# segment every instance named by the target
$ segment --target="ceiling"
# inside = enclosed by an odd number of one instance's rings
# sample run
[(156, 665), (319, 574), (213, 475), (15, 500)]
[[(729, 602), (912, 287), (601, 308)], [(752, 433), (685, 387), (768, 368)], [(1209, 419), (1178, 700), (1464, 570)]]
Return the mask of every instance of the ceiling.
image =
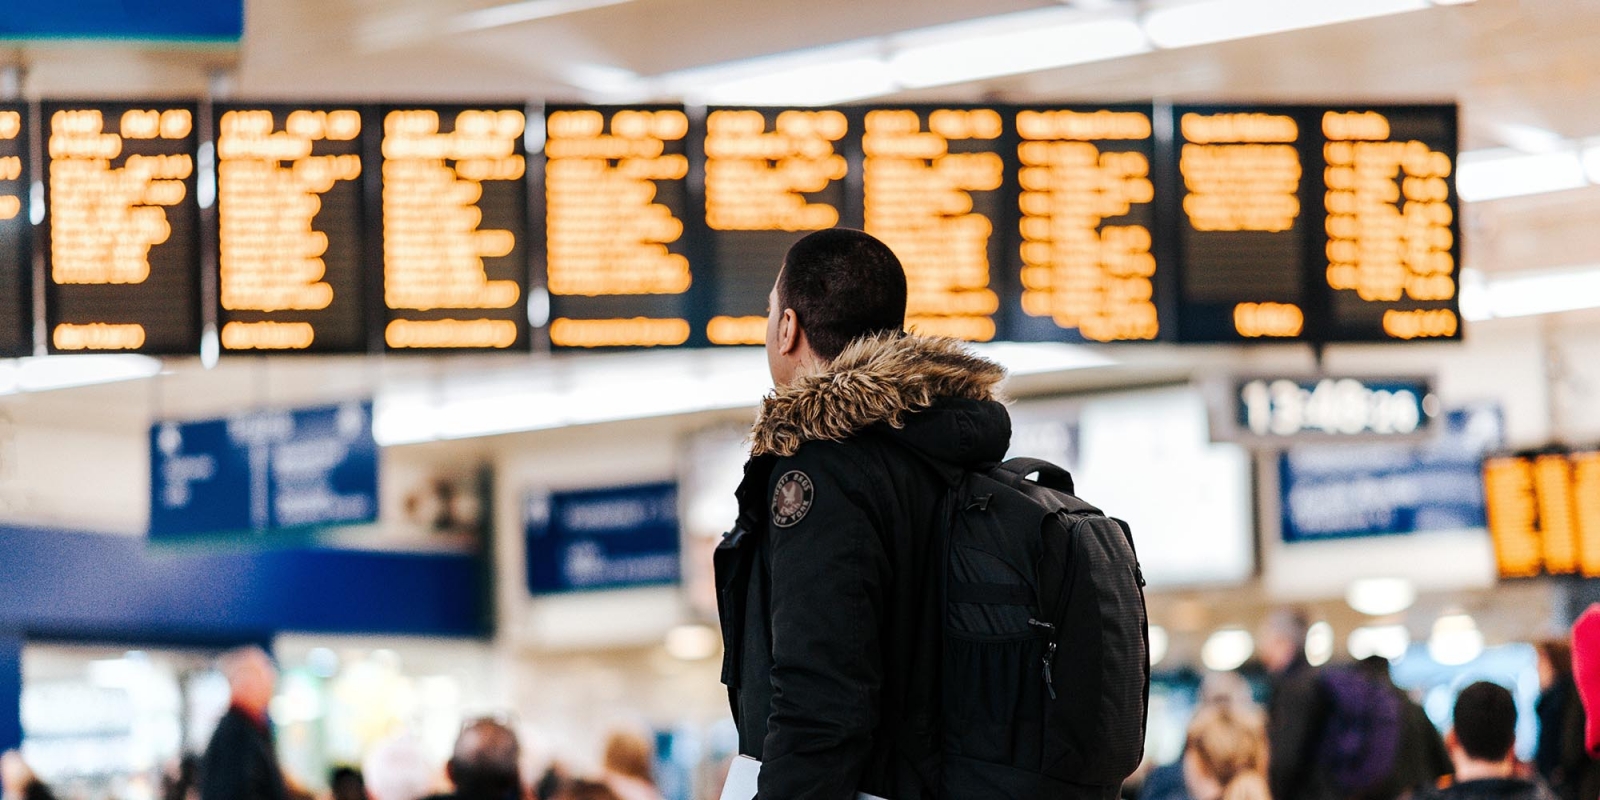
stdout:
[[(739, 60), (894, 35), (988, 16), (1073, 7), (1090, 14), (1146, 9), (1160, 0), (814, 0), (802, 4), (761, 0), (635, 0), (532, 21), (453, 33), (474, 12), (503, 8), (512, 0), (247, 0), (246, 35), (238, 47), (145, 47), (67, 43), (0, 49), (0, 66), (14, 64), (25, 96), (206, 95), (263, 98), (604, 100), (593, 87), (620, 79), (644, 79)], [(1593, 0), (1479, 0), (1469, 3), (1311, 29), (1179, 49), (885, 96), (901, 100), (1115, 100), (1161, 98), (1177, 101), (1456, 100), (1462, 108), (1464, 151), (1525, 144), (1530, 130), (1576, 141), (1600, 137), (1600, 2)], [(273, 387), (304, 386), (294, 399), (352, 396), (383, 386), (493, 382), (501, 374), (529, 375), (525, 359), (325, 359), (227, 362), (213, 372), (180, 363), (177, 378), (7, 398), (0, 411), (17, 422), (83, 419), (83, 409), (100, 407), (109, 427), (132, 427), (153, 416), (290, 399)], [(1464, 264), (1488, 273), (1600, 263), (1600, 187), (1469, 204), (1464, 212)]]

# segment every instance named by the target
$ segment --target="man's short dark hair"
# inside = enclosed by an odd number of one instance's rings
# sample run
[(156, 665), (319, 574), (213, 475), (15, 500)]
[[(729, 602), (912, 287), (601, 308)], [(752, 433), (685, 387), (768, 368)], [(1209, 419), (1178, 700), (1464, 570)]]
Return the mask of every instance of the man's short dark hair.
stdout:
[(456, 796), (465, 800), (498, 800), (520, 790), (519, 756), (520, 750), (516, 735), (509, 727), (496, 721), (484, 719), (468, 723), (458, 738), (450, 764), (450, 776), (457, 789)]
[(1458, 696), (1454, 709), (1454, 729), (1456, 738), (1468, 756), (1475, 760), (1489, 762), (1500, 762), (1508, 756), (1514, 746), (1517, 710), (1511, 693), (1503, 687), (1493, 683), (1481, 681), (1464, 688)]
[(793, 309), (812, 349), (825, 360), (835, 359), (853, 340), (872, 335), (900, 332), (904, 328), (907, 291), (906, 276), (898, 258), (883, 242), (860, 230), (833, 228), (811, 233), (791, 246), (780, 274), (777, 298), (782, 308)]

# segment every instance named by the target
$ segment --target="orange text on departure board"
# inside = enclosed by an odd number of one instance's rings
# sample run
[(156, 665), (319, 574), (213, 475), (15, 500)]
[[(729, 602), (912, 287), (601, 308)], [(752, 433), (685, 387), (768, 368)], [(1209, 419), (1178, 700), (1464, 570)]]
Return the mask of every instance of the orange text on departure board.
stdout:
[[(316, 141), (353, 141), (361, 131), (361, 114), (351, 109), (327, 111), (299, 109), (289, 113), (280, 128), (271, 110), (229, 110), (220, 117), (217, 134), (219, 281), (220, 301), (223, 309), (266, 312), (325, 309), (332, 303), (334, 291), (324, 279), (328, 235), (312, 225), (322, 206), (321, 197), (339, 182), (356, 180), (361, 174), (361, 159), (355, 154), (313, 156)], [(274, 350), (303, 349), (312, 345), (316, 330), (308, 323), (229, 321), (221, 332), (223, 346), (231, 350), (251, 349)]]
[(60, 110), (51, 115), (49, 136), (51, 211), (51, 279), (58, 284), (137, 284), (147, 280), (151, 267), (148, 259), (150, 247), (166, 242), (172, 231), (165, 208), (181, 204), (187, 193), (185, 180), (193, 174), (193, 159), (188, 155), (128, 156), (118, 168), (111, 163), (122, 156), (124, 139), (186, 139), (192, 130), (192, 115), (187, 109), (129, 110), (117, 122), (118, 133), (105, 132), (106, 124), (99, 109)]
[(866, 230), (889, 245), (904, 265), (908, 287), (907, 325), (921, 332), (979, 341), (993, 339), (995, 328), (992, 315), (998, 308), (998, 297), (991, 289), (988, 249), (994, 225), (988, 217), (974, 212), (973, 193), (997, 191), (1003, 179), (1004, 165), (998, 152), (950, 152), (952, 141), (998, 139), (1004, 127), (1000, 114), (992, 109), (942, 109), (928, 113), (926, 120), (915, 110), (868, 111), (863, 132), (864, 170), (864, 213)]
[[(659, 181), (682, 181), (688, 173), (687, 156), (666, 153), (666, 143), (682, 140), (688, 133), (688, 117), (680, 110), (618, 110), (608, 116), (597, 109), (554, 111), (546, 118), (547, 286), (554, 295), (669, 295), (686, 293), (692, 281), (688, 259), (667, 247), (682, 238), (684, 226), (668, 206), (656, 202)], [(586, 320), (556, 318), (549, 329), (552, 343), (559, 346), (590, 347), (676, 345), (688, 339), (688, 322), (678, 319), (642, 318)]]
[(770, 132), (763, 112), (752, 110), (716, 110), (707, 115), (706, 160), (706, 222), (712, 230), (801, 231), (826, 229), (839, 223), (839, 209), (827, 203), (810, 202), (805, 195), (826, 190), (830, 184), (845, 177), (846, 165), (843, 156), (835, 152), (835, 143), (847, 133), (847, 118), (838, 111), (787, 110), (779, 113)]
[(1526, 577), (1543, 573), (1600, 576), (1600, 453), (1584, 452), (1580, 453), (1552, 453), (1523, 457), (1500, 457), (1486, 460), (1484, 467), (1485, 495), (1490, 532), (1494, 541), (1500, 574), (1505, 577)]
[(1180, 154), (1180, 171), (1186, 191), (1182, 207), (1191, 226), (1198, 231), (1253, 231), (1282, 232), (1292, 228), (1301, 211), (1298, 192), (1302, 172), (1298, 153), (1293, 143), (1298, 140), (1298, 127), (1292, 118), (1278, 115), (1248, 113), (1207, 115), (1187, 112), (1179, 124), (1185, 141)]
[[(454, 117), (452, 132), (442, 133), (437, 110), (393, 110), (385, 116), (383, 145), (383, 233), (385, 301), (390, 310), (501, 309), (513, 307), (522, 294), (517, 280), (489, 280), (483, 260), (511, 255), (517, 243), (513, 231), (479, 228), (483, 216), (479, 204), (486, 181), (522, 181), (526, 160), (514, 150), (527, 125), (521, 110), (463, 110)], [(515, 343), (516, 324), (508, 320), (409, 320), (400, 326), (395, 321), (385, 331), (390, 347), (507, 347)]]
[(1149, 116), (1138, 112), (1019, 111), (1021, 207), (1023, 310), (1033, 316), (1050, 316), (1062, 328), (1077, 328), (1085, 338), (1095, 341), (1154, 339), (1159, 332), (1152, 281), (1156, 268), (1149, 228), (1139, 224), (1104, 225), (1104, 220), (1122, 216), (1153, 199), (1149, 160), (1142, 152), (1106, 149), (1101, 142), (1150, 140), (1152, 132)]
[[(0, 111), (0, 140), (14, 140), (20, 135), (22, 128), (22, 118), (19, 111)], [(22, 156), (0, 156), (0, 181), (16, 181), (22, 176)], [(21, 213), (22, 204), (20, 194), (2, 194), (0, 198), (0, 220), (8, 220), (17, 217)]]
[[(1355, 292), (1363, 301), (1380, 302), (1451, 300), (1456, 294), (1452, 223), (1448, 179), (1453, 167), (1449, 154), (1433, 150), (1421, 141), (1391, 141), (1389, 118), (1377, 112), (1329, 112), (1323, 118), (1326, 193), (1327, 283), (1334, 290)], [(1385, 314), (1384, 331), (1393, 338), (1407, 339), (1454, 335), (1457, 329), (1454, 311), (1434, 310)]]

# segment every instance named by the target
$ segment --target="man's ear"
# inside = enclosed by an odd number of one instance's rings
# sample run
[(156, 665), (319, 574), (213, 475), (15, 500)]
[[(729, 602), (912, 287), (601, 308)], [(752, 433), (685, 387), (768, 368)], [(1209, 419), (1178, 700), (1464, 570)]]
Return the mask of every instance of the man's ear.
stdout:
[(783, 310), (779, 321), (778, 338), (778, 353), (787, 356), (797, 353), (803, 339), (803, 334), (800, 328), (797, 315), (793, 309), (787, 308)]
[(1456, 751), (1460, 746), (1459, 740), (1453, 727), (1446, 731), (1444, 742), (1448, 750), (1452, 752)]

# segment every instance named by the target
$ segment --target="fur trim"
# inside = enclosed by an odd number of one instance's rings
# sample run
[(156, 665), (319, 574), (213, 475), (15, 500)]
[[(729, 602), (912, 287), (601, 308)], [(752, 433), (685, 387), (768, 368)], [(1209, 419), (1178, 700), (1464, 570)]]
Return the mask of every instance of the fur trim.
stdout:
[(841, 441), (880, 421), (901, 428), (906, 415), (924, 410), (942, 398), (996, 400), (995, 387), (1005, 376), (1004, 367), (971, 353), (959, 340), (911, 335), (883, 335), (854, 341), (820, 373), (800, 376), (794, 383), (766, 396), (752, 435), (752, 455), (792, 456), (806, 441)]

